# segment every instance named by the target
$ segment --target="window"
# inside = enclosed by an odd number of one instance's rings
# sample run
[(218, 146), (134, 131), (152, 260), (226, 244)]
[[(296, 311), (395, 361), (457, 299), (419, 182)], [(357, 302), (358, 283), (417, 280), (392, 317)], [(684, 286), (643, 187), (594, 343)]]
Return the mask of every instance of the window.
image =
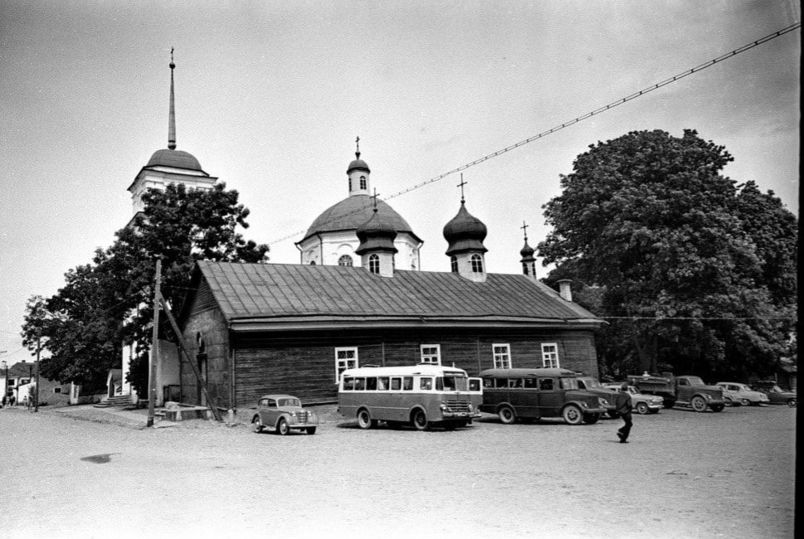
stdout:
[(509, 344), (492, 344), (493, 352), (493, 358), (494, 368), (507, 369), (511, 369), (510, 346)]
[(316, 265), (316, 261), (312, 260), (314, 261), (310, 261), (310, 265), (314, 265), (312, 266)]
[(483, 273), (483, 265), (482, 258), (479, 254), (474, 254), (471, 258), (472, 273)]
[(451, 264), (451, 272), (454, 273), (458, 273), (458, 264), (457, 259), (455, 256), (451, 256), (450, 260)]
[(401, 389), (401, 383), (402, 379), (398, 377), (392, 377), (391, 380), (391, 390), (393, 391), (397, 391)]
[(408, 376), (403, 378), (403, 391), (412, 391), (413, 389), (413, 378)]
[(379, 377), (378, 380), (378, 389), (384, 391), (389, 389), (389, 378), (387, 377)]
[(339, 266), (352, 267), (353, 265), (353, 261), (351, 256), (347, 255), (343, 255), (339, 258), (338, 263)]
[(420, 345), (421, 363), (424, 363), (436, 365), (441, 365), (440, 350), (440, 345), (436, 344), (429, 344), (425, 345)]
[(559, 368), (558, 348), (556, 343), (545, 343), (541, 345), (542, 349), (543, 367), (548, 368)]
[(358, 367), (358, 351), (356, 347), (352, 347), (348, 348), (335, 348), (336, 362), (336, 383), (340, 381), (341, 374), (347, 369)]
[(366, 176), (362, 175), (360, 177), (360, 189), (362, 190), (366, 190), (367, 188), (367, 183)]
[(62, 388), (60, 387), (54, 387), (53, 390), (54, 394), (60, 394)]
[(420, 389), (425, 390), (432, 390), (433, 386), (433, 379), (429, 377), (424, 377), (420, 379)]
[(375, 254), (371, 254), (369, 258), (369, 271), (372, 273), (378, 274), (380, 271), (379, 256)]
[(539, 389), (542, 390), (549, 391), (554, 389), (554, 386), (553, 379), (549, 378), (544, 378), (539, 380)]
[(352, 179), (350, 176), (348, 180), (349, 191), (351, 194), (352, 188)]

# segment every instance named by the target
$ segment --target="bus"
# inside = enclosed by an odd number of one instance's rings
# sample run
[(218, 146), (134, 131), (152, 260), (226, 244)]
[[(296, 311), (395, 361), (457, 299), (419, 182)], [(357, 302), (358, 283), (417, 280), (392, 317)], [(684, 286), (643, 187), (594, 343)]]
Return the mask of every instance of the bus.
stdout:
[(392, 427), (410, 425), (420, 431), (432, 426), (442, 426), (447, 428), (464, 427), (470, 424), (474, 418), (480, 417), (477, 405), (482, 397), (482, 389), (479, 379), (470, 379), (463, 369), (429, 364), (412, 366), (378, 367), (364, 367), (348, 369), (342, 373), (338, 390), (338, 411), (346, 418), (355, 417), (360, 428), (367, 429), (374, 427), (381, 421)]
[(593, 393), (579, 388), (577, 374), (570, 370), (558, 368), (521, 368), (501, 369), (497, 368), (482, 371), (480, 375), (483, 381), (483, 403), (480, 407), (481, 412), (497, 414), (503, 424), (511, 424), (518, 420), (534, 420), (547, 417), (561, 417), (567, 423), (571, 425), (596, 423), (606, 411), (606, 402)]

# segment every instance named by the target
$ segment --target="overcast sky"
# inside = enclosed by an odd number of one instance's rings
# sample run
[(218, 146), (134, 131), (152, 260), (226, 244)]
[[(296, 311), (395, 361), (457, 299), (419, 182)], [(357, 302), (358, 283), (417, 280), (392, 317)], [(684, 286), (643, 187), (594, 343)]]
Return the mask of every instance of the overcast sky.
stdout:
[[(96, 247), (108, 247), (133, 214), (128, 187), (154, 151), (167, 147), (170, 47), (175, 47), (177, 148), (192, 153), (207, 172), (240, 192), (240, 200), (251, 212), (245, 238), (271, 244), (271, 262), (299, 263), (295, 242), (322, 211), (347, 196), (346, 167), (354, 157), (354, 138), (360, 135), (362, 156), (372, 169), (372, 184), (423, 240), (422, 269), (430, 271), (450, 271), (442, 229), (460, 208), (457, 174), (399, 196), (391, 196), (798, 22), (801, 10), (794, 0), (576, 1), (410, 1), (98, 2), (1, 0), (0, 9), (0, 159), (3, 173), (0, 200), (0, 349), (10, 364), (30, 358), (19, 337), (26, 299), (34, 294), (52, 296), (64, 283), (65, 271), (90, 261)], [(540, 207), (559, 192), (559, 175), (571, 173), (574, 158), (593, 144), (636, 130), (660, 129), (678, 137), (686, 127), (727, 148), (735, 159), (725, 173), (737, 182), (754, 181), (777, 195), (798, 216), (800, 29), (614, 109), (465, 170), (467, 210), (487, 224), (487, 267), (489, 272), (518, 273), (523, 221), (527, 221), (529, 242), (533, 247), (548, 233)]]

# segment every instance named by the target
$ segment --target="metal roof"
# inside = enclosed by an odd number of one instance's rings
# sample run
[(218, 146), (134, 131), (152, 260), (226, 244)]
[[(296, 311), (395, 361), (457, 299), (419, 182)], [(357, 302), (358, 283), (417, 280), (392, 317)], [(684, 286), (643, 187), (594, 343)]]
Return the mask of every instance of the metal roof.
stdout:
[(596, 327), (604, 322), (588, 311), (559, 297), (552, 289), (523, 275), (489, 274), (485, 283), (476, 283), (453, 273), (408, 271), (396, 270), (393, 277), (382, 277), (363, 268), (319, 265), (257, 264), (199, 261), (195, 281), (198, 286), (200, 275), (207, 282), (214, 299), (229, 324), (280, 322), (329, 323), (333, 321), (368, 324), (406, 322), (410, 323), (439, 322), (455, 325), (476, 323), (533, 324), (555, 325), (573, 322)]

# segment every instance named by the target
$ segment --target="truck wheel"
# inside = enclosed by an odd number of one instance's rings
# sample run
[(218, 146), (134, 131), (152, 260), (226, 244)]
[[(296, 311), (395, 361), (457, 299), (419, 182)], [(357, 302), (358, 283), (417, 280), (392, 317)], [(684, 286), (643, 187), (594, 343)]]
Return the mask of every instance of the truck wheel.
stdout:
[(514, 411), (510, 406), (504, 405), (498, 409), (498, 414), (500, 421), (504, 424), (511, 424), (515, 422), (516, 418)]
[(580, 425), (583, 421), (583, 415), (580, 408), (577, 405), (571, 404), (565, 407), (562, 414), (564, 420), (567, 424), (572, 425)]
[(364, 407), (358, 411), (357, 416), (357, 420), (358, 426), (362, 429), (370, 429), (373, 425), (369, 412)]
[(787, 401), (787, 405), (790, 407), (796, 407), (797, 403), (796, 399), (790, 399)]
[(691, 407), (697, 412), (706, 412), (707, 406), (705, 399), (699, 395), (697, 395), (692, 398), (691, 403)]
[(641, 402), (637, 403), (636, 408), (637, 412), (642, 415), (647, 414), (649, 411), (648, 405), (644, 402)]

